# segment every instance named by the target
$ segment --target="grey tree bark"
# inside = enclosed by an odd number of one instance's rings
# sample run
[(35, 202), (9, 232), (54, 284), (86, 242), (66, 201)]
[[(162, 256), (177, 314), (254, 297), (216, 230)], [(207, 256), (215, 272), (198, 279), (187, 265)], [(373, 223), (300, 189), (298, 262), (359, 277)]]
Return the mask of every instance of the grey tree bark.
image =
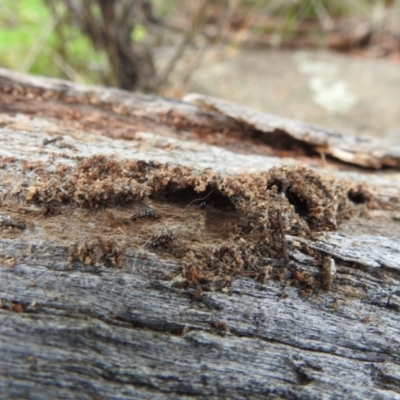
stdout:
[[(0, 193), (0, 397), (10, 399), (127, 399), (131, 398), (152, 399), (176, 398), (393, 399), (400, 398), (400, 202), (399, 145), (373, 142), (260, 114), (220, 100), (190, 94), (183, 102), (138, 95), (114, 89), (95, 88), (0, 70)], [(188, 278), (180, 268), (187, 255), (178, 253), (181, 246), (185, 253), (224, 241), (225, 230), (241, 216), (211, 203), (199, 206), (190, 194), (175, 186), (171, 193), (133, 198), (131, 182), (121, 186), (121, 195), (107, 198), (102, 185), (94, 198), (87, 198), (86, 191), (96, 191), (100, 180), (76, 186), (71, 196), (69, 181), (82, 179), (85, 163), (100, 156), (101, 163), (116, 165), (142, 165), (146, 180), (155, 164), (211, 172), (227, 179), (241, 173), (258, 174), (283, 165), (307, 164), (317, 173), (340, 181), (369, 185), (374, 200), (359, 205), (359, 214), (340, 223), (335, 231), (314, 231), (312, 236), (286, 234), (286, 239), (290, 262), (281, 259), (279, 252), (265, 261), (265, 271), (273, 271), (260, 283), (249, 268), (233, 276), (231, 284), (221, 286), (203, 285), (200, 278)], [(119, 169), (108, 184), (119, 184)], [(143, 180), (143, 190), (149, 190), (150, 182)], [(354, 196), (353, 203), (362, 203), (360, 195)]]

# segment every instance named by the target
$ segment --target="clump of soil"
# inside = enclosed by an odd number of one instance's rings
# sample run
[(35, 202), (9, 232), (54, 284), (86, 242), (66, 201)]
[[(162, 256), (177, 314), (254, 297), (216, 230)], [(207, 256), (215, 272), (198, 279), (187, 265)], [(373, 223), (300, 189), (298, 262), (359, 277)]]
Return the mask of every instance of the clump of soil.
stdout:
[[(143, 248), (156, 253), (160, 258), (168, 257), (181, 262), (175, 276), (180, 285), (211, 285), (222, 287), (230, 283), (236, 275), (246, 275), (264, 281), (272, 275), (271, 260), (285, 258), (284, 245), (286, 233), (298, 237), (312, 238), (316, 232), (335, 230), (341, 221), (350, 217), (373, 198), (367, 187), (323, 177), (312, 169), (296, 166), (287, 166), (256, 174), (244, 174), (233, 176), (222, 176), (209, 169), (201, 171), (183, 167), (144, 161), (123, 161), (102, 156), (95, 156), (81, 160), (75, 168), (57, 164), (52, 170), (35, 167), (36, 175), (21, 192), (25, 201), (55, 207), (65, 205), (92, 210), (130, 210), (131, 217), (126, 219), (123, 231), (127, 231), (127, 246), (131, 249)], [(70, 259), (92, 264), (103, 262), (114, 265), (122, 265), (121, 249), (110, 236), (107, 241), (96, 239), (87, 245), (73, 245), (70, 249)], [(112, 228), (120, 227), (120, 221), (112, 216)], [(296, 280), (303, 283), (305, 277), (298, 272)], [(140, 204), (142, 209), (131, 211)]]

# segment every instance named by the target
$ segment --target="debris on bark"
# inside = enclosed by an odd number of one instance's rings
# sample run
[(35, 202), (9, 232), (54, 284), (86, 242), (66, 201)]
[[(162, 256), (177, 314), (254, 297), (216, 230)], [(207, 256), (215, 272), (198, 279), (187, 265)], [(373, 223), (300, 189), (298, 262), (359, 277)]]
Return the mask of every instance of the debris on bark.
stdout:
[[(305, 131), (304, 124), (279, 125), (283, 121), (232, 105), (223, 110), (109, 89), (88, 87), (0, 70), (0, 349), (1, 393), (3, 398), (160, 398), (321, 398), (337, 395), (356, 399), (375, 398), (392, 399), (399, 395), (400, 257), (400, 179), (396, 146), (391, 146), (392, 155), (366, 144), (357, 154), (357, 140), (353, 139), (351, 160), (334, 156), (335, 138), (327, 130)], [(327, 158), (316, 157), (317, 146), (325, 146)], [(393, 166), (373, 173), (364, 166)], [(278, 130), (262, 129), (266, 117)], [(202, 98), (203, 103), (217, 104), (216, 100)], [(263, 138), (272, 132), (277, 142)], [(281, 149), (282, 142), (289, 144), (289, 150)], [(316, 145), (316, 137), (328, 139)]]

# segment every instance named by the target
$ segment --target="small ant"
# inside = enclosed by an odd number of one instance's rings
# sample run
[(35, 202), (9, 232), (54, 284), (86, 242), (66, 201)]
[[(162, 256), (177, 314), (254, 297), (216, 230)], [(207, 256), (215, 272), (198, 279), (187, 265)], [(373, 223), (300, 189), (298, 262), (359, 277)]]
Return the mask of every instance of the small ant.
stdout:
[(151, 159), (148, 163), (149, 166), (153, 168), (156, 168), (160, 166), (161, 165), (157, 162), (152, 160)]
[(161, 235), (157, 236), (159, 237), (155, 237), (156, 240), (152, 242), (152, 247), (156, 248), (157, 247), (168, 247), (170, 243), (177, 239), (176, 238), (173, 234), (165, 234)]
[(133, 221), (144, 218), (159, 218), (159, 217), (154, 210), (150, 207), (146, 207), (145, 209), (141, 210), (134, 214), (131, 218)]
[(202, 201), (199, 205), (199, 206), (201, 209), (205, 209), (207, 204), (206, 201)]

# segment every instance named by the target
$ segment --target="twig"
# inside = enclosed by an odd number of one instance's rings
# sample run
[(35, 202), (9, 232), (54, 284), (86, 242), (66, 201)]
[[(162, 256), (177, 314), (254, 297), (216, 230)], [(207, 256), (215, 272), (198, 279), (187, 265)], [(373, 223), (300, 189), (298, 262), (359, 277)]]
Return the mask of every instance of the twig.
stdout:
[(195, 70), (199, 68), (202, 62), (205, 58), (207, 52), (209, 52), (214, 48), (221, 45), (223, 36), (223, 32), (229, 28), (229, 24), (228, 24), (231, 12), (229, 12), (230, 8), (229, 1), (225, 1), (225, 11), (216, 24), (217, 31), (214, 38), (214, 42), (211, 46), (208, 43), (204, 44), (194, 57), (194, 60), (189, 67), (188, 67), (181, 80), (182, 91), (186, 92)]
[(65, 6), (57, 17), (53, 15), (49, 20), (42, 30), (33, 46), (30, 49), (28, 53), (21, 64), (19, 71), (25, 72), (29, 71), (31, 67), (41, 52), (42, 52), (46, 42), (58, 23), (65, 12), (66, 9)]
[(290, 262), (290, 259), (288, 254), (286, 237), (285, 235), (283, 222), (281, 212), (279, 209), (277, 212), (278, 219), (278, 223), (281, 236), (282, 240), (282, 250), (285, 261), (288, 263)]
[(62, 140), (63, 138), (63, 136), (59, 135), (61, 136), (54, 137), (56, 138), (48, 139), (44, 139), (43, 141), (43, 145), (46, 146), (48, 144), (54, 143), (58, 141), (58, 140)]
[(76, 82), (84, 82), (84, 78), (67, 62), (65, 58), (63, 58), (60, 54), (53, 52), (45, 50), (44, 49), (44, 53), (49, 56), (48, 57), (52, 59), (52, 61), (56, 64), (69, 80)]
[(175, 67), (177, 63), (182, 57), (187, 48), (187, 47), (191, 45), (197, 32), (199, 27), (203, 21), (205, 17), (208, 4), (210, 0), (204, 0), (198, 9), (191, 22), (192, 26), (187, 30), (181, 43), (178, 47), (173, 57), (172, 57), (164, 71), (160, 77), (158, 83), (158, 87), (159, 89), (166, 84)]

